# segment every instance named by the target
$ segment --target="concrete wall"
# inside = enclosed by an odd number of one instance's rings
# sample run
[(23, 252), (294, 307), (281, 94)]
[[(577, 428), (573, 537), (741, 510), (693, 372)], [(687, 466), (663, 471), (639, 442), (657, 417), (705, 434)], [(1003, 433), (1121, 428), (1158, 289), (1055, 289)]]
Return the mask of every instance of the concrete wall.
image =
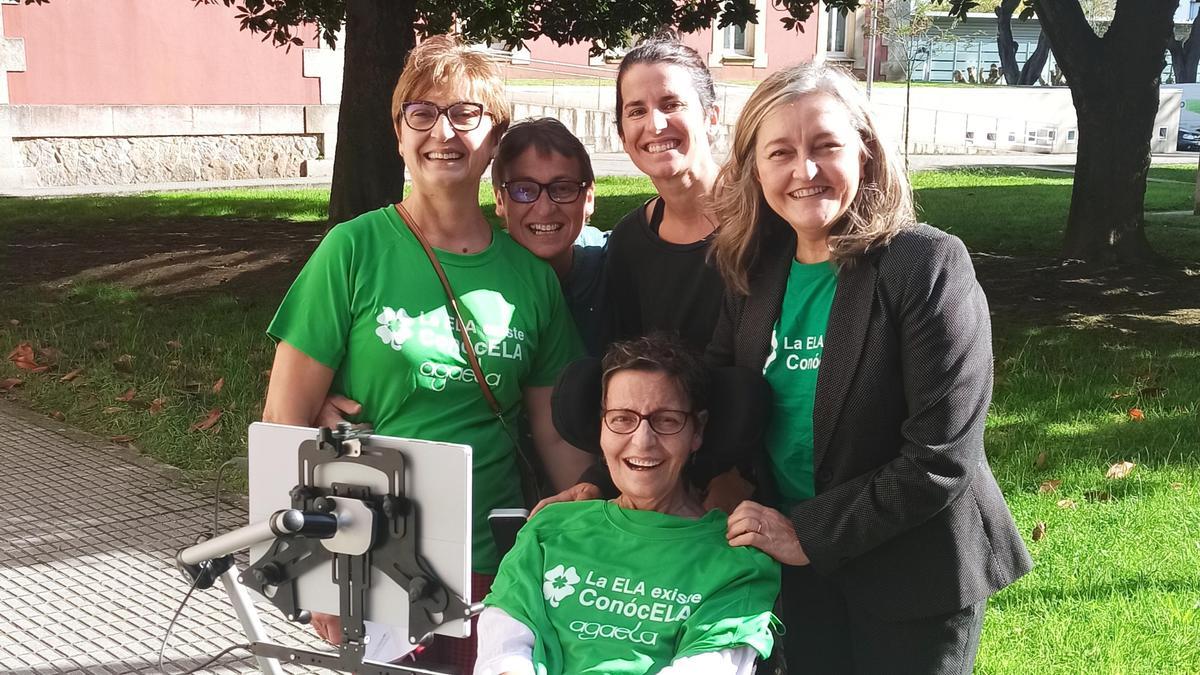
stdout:
[[(1016, 152), (1073, 153), (1077, 150), (1078, 134), (1077, 116), (1067, 87), (996, 87), (913, 87), (912, 92), (909, 135), (910, 152), (921, 154), (952, 153), (993, 153)], [(1161, 92), (1158, 116), (1152, 141), (1152, 152), (1171, 152), (1176, 149), (1182, 100), (1179, 90), (1163, 88)], [(902, 139), (905, 89), (901, 87), (876, 87), (873, 92), (873, 103), (884, 133), (898, 141)]]
[(77, 185), (114, 185), (203, 180), (266, 179), (329, 174), (336, 137), (337, 106), (44, 106), (0, 105), (0, 163), (0, 189)]

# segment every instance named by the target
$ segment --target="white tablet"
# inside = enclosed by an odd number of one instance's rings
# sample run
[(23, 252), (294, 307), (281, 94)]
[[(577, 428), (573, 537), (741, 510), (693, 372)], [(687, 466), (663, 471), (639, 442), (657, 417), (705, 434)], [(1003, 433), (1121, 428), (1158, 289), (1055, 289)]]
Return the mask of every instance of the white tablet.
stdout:
[[(404, 454), (404, 494), (416, 504), (418, 541), (417, 550), (449, 590), (469, 603), (480, 600), (470, 597), (472, 522), (471, 446), (383, 436), (369, 436), (362, 442), (368, 447)], [(318, 429), (263, 423), (253, 423), (249, 430), (249, 512), (251, 523), (261, 522), (277, 510), (291, 508), (289, 491), (299, 483), (298, 452), (301, 442), (318, 439)], [(372, 638), (367, 657), (373, 660), (395, 658), (408, 651), (408, 593), (378, 569), (373, 569), (365, 619), (392, 626), (389, 642), (379, 626), (367, 626)], [(300, 609), (339, 614), (339, 589), (332, 579), (331, 565), (321, 565), (303, 574), (297, 582), (297, 598)], [(369, 486), (373, 494), (386, 494), (389, 477), (370, 466), (340, 463), (319, 466), (313, 477), (317, 486), (328, 486), (335, 482)], [(454, 620), (436, 629), (437, 634), (463, 638), (471, 634), (469, 621)], [(258, 561), (270, 548), (270, 542), (250, 548), (250, 561)], [(385, 642), (393, 643), (387, 654), (379, 653)]]

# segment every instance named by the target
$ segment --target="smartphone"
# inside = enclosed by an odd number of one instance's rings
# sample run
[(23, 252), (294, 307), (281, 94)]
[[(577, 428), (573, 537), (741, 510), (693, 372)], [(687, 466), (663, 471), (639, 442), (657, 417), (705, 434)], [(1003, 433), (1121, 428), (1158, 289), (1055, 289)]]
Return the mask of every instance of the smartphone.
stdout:
[(503, 508), (491, 510), (488, 517), (489, 524), (499, 553), (502, 557), (514, 546), (517, 534), (520, 529), (528, 519), (529, 513), (527, 509), (519, 508)]

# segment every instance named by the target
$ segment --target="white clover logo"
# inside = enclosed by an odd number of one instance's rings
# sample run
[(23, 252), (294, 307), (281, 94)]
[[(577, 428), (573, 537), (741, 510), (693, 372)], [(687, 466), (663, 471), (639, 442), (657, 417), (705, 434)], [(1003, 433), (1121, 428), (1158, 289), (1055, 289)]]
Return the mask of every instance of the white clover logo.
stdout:
[(564, 565), (560, 564), (545, 573), (543, 587), (544, 597), (552, 607), (558, 607), (560, 602), (575, 593), (575, 585), (580, 582), (580, 578), (573, 566), (564, 569)]
[(401, 350), (405, 342), (413, 336), (413, 326), (416, 320), (408, 315), (403, 307), (397, 311), (389, 307), (384, 307), (382, 312), (377, 316), (377, 320), (381, 325), (376, 329), (376, 334), (384, 343), (389, 345), (396, 350)]

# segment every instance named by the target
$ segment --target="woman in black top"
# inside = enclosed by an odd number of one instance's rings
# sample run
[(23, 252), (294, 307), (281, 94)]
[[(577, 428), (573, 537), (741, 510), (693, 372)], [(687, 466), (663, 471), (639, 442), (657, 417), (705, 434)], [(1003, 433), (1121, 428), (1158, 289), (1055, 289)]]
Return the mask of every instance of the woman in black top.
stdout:
[(717, 225), (708, 201), (719, 170), (710, 145), (716, 134), (718, 113), (712, 77), (698, 52), (672, 39), (654, 38), (635, 47), (623, 59), (618, 72), (616, 103), (619, 135), (633, 163), (651, 179), (659, 195), (626, 216), (614, 228), (609, 243), (606, 293), (611, 321), (609, 340), (633, 338), (656, 331), (677, 332), (688, 345), (701, 350), (707, 346), (717, 319), (724, 287), (719, 274), (705, 259)]

